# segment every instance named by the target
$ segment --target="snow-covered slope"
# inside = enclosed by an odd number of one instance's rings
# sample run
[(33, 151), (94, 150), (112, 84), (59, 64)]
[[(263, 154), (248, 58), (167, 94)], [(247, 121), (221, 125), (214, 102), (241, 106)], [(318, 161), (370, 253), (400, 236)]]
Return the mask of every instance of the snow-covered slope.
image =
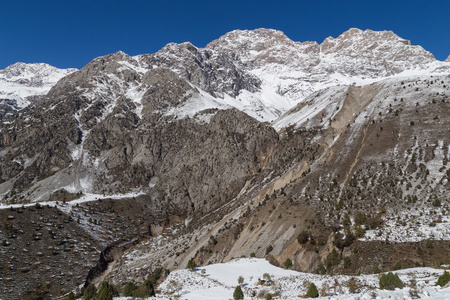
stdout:
[(60, 69), (44, 63), (37, 63), (29, 64), (18, 62), (0, 71), (0, 103), (6, 104), (11, 106), (11, 108), (16, 110), (21, 109), (29, 105), (32, 97), (45, 95), (56, 83), (61, 78), (78, 70), (72, 68), (68, 69)]
[[(235, 288), (238, 284), (238, 277), (242, 276), (244, 280), (242, 289), (246, 298), (265, 298), (268, 293), (280, 299), (294, 299), (305, 296), (310, 283), (314, 283), (320, 293), (328, 299), (411, 299), (416, 295), (425, 299), (448, 299), (450, 295), (450, 287), (442, 288), (434, 285), (438, 277), (445, 271), (441, 269), (425, 268), (406, 269), (396, 272), (404, 283), (409, 284), (405, 288), (392, 291), (379, 289), (379, 279), (377, 274), (372, 275), (350, 276), (341, 275), (337, 276), (321, 275), (297, 272), (276, 267), (263, 259), (240, 259), (221, 264), (214, 264), (199, 268), (193, 272), (188, 270), (178, 270), (170, 273), (169, 277), (159, 286), (161, 293), (150, 299), (170, 299), (174, 296), (184, 299), (231, 299)], [(262, 285), (258, 280), (264, 280), (264, 276), (271, 279)], [(353, 283), (355, 291), (351, 292), (350, 287)], [(118, 299), (132, 299), (123, 297)]]

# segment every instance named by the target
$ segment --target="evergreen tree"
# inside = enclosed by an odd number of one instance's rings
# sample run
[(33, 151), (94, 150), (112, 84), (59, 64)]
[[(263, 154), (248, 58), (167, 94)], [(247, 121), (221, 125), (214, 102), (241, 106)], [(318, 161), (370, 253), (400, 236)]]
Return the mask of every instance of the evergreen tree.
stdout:
[(197, 266), (197, 265), (191, 258), (188, 262), (187, 266), (190, 270), (194, 270)]
[(73, 292), (72, 291), (68, 294), (67, 299), (68, 300), (75, 300), (75, 297)]
[(118, 293), (114, 286), (109, 283), (108, 281), (103, 281), (101, 287), (99, 290), (95, 299), (98, 300), (112, 300), (114, 296), (118, 296)]
[(319, 294), (318, 290), (315, 284), (313, 283), (311, 283), (309, 287), (307, 292), (307, 296), (310, 298), (316, 298), (320, 295)]
[(84, 291), (83, 298), (85, 300), (91, 300), (95, 299), (95, 297), (97, 293), (97, 291), (94, 285), (93, 284), (89, 284), (85, 289)]
[(133, 295), (132, 296), (141, 298), (155, 296), (155, 293), (153, 285), (151, 281), (152, 280), (146, 280), (140, 287), (133, 291)]
[(387, 273), (389, 274), (382, 274), (379, 281), (380, 289), (395, 290), (395, 288), (403, 288), (404, 284), (399, 277), (398, 274), (394, 274), (391, 272)]
[(284, 263), (284, 265), (286, 269), (290, 269), (293, 265), (291, 259), (289, 258), (288, 257)]
[(244, 295), (240, 285), (238, 285), (235, 289), (233, 295), (233, 299), (235, 300), (239, 300), (244, 299)]
[(436, 285), (438, 285), (442, 287), (444, 287), (449, 281), (450, 283), (450, 273), (446, 271), (442, 274), (444, 275), (439, 276), (438, 281), (437, 280)]
[(133, 296), (134, 291), (137, 289), (136, 285), (134, 283), (130, 282), (128, 282), (125, 286), (123, 291), (123, 295), (126, 297), (130, 297)]

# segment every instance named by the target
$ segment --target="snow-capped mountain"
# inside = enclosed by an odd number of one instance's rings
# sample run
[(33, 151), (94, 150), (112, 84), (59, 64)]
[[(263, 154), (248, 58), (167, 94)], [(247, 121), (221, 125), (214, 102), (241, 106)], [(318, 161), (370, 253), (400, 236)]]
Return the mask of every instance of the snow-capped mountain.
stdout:
[[(368, 84), (392, 76), (399, 75), (405, 71), (415, 71), (419, 73), (442, 73), (449, 72), (450, 65), (435, 60), (433, 55), (419, 46), (411, 46), (410, 42), (399, 37), (390, 31), (383, 31), (361, 30), (353, 28), (336, 38), (330, 37), (326, 39), (320, 44), (316, 42), (293, 42), (280, 31), (264, 29), (260, 29), (249, 31), (233, 31), (207, 45), (205, 49), (219, 52), (228, 51), (235, 54), (236, 63), (240, 65), (261, 80), (261, 87), (259, 95), (255, 98), (264, 98), (265, 93), (272, 93), (272, 97), (266, 97), (265, 108), (277, 115), (303, 101), (306, 97), (314, 92), (327, 87), (333, 86), (355, 84)], [(271, 119), (267, 114), (265, 121)]]
[(59, 69), (44, 63), (38, 63), (28, 64), (19, 62), (9, 66), (6, 68), (0, 71), (0, 119), (7, 113), (19, 110), (27, 106), (37, 97), (45, 95), (58, 80), (78, 70), (76, 69)]
[[(26, 222), (40, 223), (40, 219), (62, 220), (55, 211), (71, 216), (60, 225), (62, 241), (69, 232), (75, 232), (83, 247), (113, 245), (102, 253), (98, 264), (88, 272), (81, 265), (73, 275), (89, 282), (107, 277), (120, 286), (131, 278), (143, 279), (157, 267), (173, 269), (183, 267), (192, 259), (199, 264), (228, 261), (233, 257), (249, 256), (266, 257), (279, 267), (289, 258), (295, 270), (370, 274), (376, 268), (393, 269), (397, 260), (409, 267), (420, 265), (435, 266), (446, 259), (446, 251), (423, 254), (427, 239), (434, 239), (437, 249), (448, 249), (449, 225), (448, 206), (450, 143), (448, 134), (450, 85), (450, 61), (438, 62), (430, 53), (391, 32), (351, 29), (336, 38), (328, 38), (321, 42), (294, 42), (279, 31), (267, 29), (230, 32), (200, 49), (189, 43), (169, 44), (156, 53), (130, 56), (121, 51), (95, 59), (78, 71), (50, 80), (49, 91), (16, 113), (7, 115), (0, 122), (0, 201), (4, 208), (17, 209), (22, 223), (0, 230), (0, 238), (20, 249), (28, 247), (26, 239), (10, 240)], [(19, 66), (1, 75), (11, 81), (40, 86), (30, 72)], [(20, 255), (59, 261), (71, 256), (63, 241), (52, 248), (57, 254)], [(27, 208), (34, 202), (56, 207), (45, 211), (47, 218)], [(17, 216), (4, 209), (2, 218), (13, 224)], [(49, 236), (35, 236), (35, 240), (54, 240), (53, 230)], [(82, 250), (75, 255), (92, 258), (92, 254)], [(340, 262), (343, 255), (352, 260), (350, 266)], [(29, 289), (24, 279), (20, 292)], [(18, 281), (8, 281), (8, 290)], [(18, 264), (11, 259), (11, 271)], [(148, 235), (142, 242), (133, 239)], [(304, 230), (307, 239), (300, 239)]]

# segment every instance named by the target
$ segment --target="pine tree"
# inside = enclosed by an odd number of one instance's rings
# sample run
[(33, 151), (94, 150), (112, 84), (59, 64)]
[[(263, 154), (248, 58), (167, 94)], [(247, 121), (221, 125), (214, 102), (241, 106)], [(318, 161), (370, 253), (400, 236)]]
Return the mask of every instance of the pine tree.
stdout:
[(197, 265), (191, 258), (188, 262), (187, 266), (190, 270), (194, 270), (197, 266)]
[(85, 300), (93, 300), (95, 297), (97, 293), (97, 291), (94, 285), (90, 284), (89, 284), (84, 291), (83, 298)]
[(395, 288), (403, 288), (404, 284), (397, 274), (392, 274), (394, 273), (390, 272), (387, 274), (382, 274), (379, 281), (380, 289), (395, 290)]
[(442, 287), (444, 287), (449, 281), (450, 283), (450, 273), (446, 271), (442, 274), (444, 275), (439, 276), (438, 281), (437, 280), (436, 285), (438, 285)]
[(112, 300), (114, 296), (118, 296), (118, 292), (116, 290), (113, 285), (112, 285), (107, 281), (103, 281), (101, 287), (99, 290), (95, 299), (98, 300)]
[(284, 265), (286, 269), (290, 269), (292, 266), (293, 265), (291, 259), (289, 258), (288, 257), (284, 263)]
[(130, 297), (133, 296), (134, 291), (137, 289), (136, 285), (134, 283), (130, 282), (128, 282), (125, 286), (123, 291), (123, 295), (126, 297)]
[(233, 299), (235, 300), (239, 300), (244, 299), (244, 295), (240, 285), (238, 285), (235, 289), (233, 295)]
[(315, 284), (313, 283), (311, 283), (309, 287), (307, 292), (307, 296), (311, 298), (316, 298), (320, 295), (319, 294), (318, 290)]

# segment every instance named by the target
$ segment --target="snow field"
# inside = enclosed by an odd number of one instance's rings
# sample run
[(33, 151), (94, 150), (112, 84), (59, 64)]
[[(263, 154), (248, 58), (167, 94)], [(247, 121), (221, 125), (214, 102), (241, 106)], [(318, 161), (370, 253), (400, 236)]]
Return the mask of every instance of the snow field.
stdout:
[[(170, 299), (176, 295), (180, 299), (231, 299), (235, 288), (238, 284), (238, 277), (242, 276), (244, 280), (242, 287), (246, 299), (256, 299), (264, 293), (279, 294), (278, 299), (298, 299), (305, 295), (310, 283), (314, 283), (320, 292), (328, 294), (322, 299), (412, 299), (414, 295), (427, 299), (450, 299), (450, 287), (444, 288), (435, 285), (437, 278), (445, 271), (441, 269), (425, 268), (404, 269), (396, 272), (405, 284), (405, 288), (393, 291), (379, 290), (379, 274), (354, 276), (339, 275), (333, 276), (312, 274), (283, 269), (274, 266), (264, 259), (252, 258), (243, 258), (220, 264), (215, 264), (198, 268), (194, 271), (184, 270), (173, 271), (168, 277), (158, 288), (159, 292), (157, 296), (150, 299)], [(271, 285), (258, 285), (258, 279), (263, 279), (263, 273), (268, 273), (273, 281)], [(351, 293), (347, 283), (352, 277), (358, 286), (356, 293)], [(115, 298), (116, 300), (132, 299), (124, 297)]]

